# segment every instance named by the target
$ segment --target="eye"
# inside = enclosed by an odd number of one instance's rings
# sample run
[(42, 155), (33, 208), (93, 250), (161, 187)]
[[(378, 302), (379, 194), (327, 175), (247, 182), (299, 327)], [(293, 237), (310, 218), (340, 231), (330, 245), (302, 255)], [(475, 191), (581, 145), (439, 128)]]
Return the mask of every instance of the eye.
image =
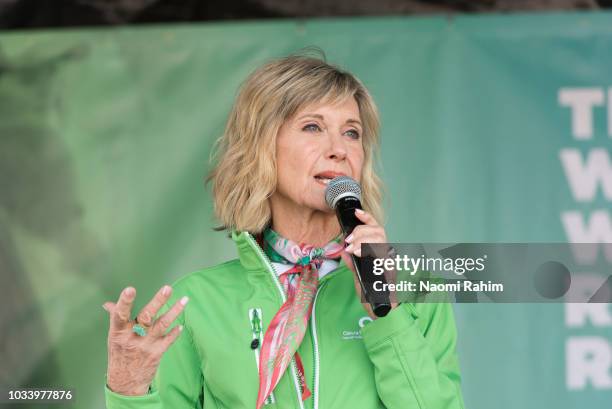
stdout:
[(319, 131), (322, 129), (316, 124), (312, 123), (306, 125), (301, 129), (304, 131), (310, 131), (308, 132), (315, 131)]
[(360, 137), (360, 135), (358, 131), (354, 129), (350, 129), (352, 130), (348, 130), (347, 133), (350, 133), (352, 139), (359, 139)]

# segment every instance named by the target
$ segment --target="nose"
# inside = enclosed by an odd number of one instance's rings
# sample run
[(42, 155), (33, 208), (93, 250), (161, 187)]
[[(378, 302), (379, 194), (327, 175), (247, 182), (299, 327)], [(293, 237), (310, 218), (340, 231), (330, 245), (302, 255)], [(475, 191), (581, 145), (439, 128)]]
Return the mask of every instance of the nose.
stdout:
[(327, 158), (337, 161), (345, 160), (347, 155), (347, 151), (343, 137), (339, 133), (338, 135), (334, 134), (330, 134), (328, 139), (329, 141), (327, 149)]

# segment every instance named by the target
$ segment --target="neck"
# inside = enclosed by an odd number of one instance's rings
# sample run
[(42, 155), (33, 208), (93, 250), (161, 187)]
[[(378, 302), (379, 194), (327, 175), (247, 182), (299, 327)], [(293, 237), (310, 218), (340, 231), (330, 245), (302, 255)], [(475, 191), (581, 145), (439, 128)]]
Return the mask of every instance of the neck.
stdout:
[(271, 203), (272, 215), (272, 224), (271, 228), (283, 237), (298, 243), (306, 243), (318, 247), (324, 246), (340, 234), (341, 230), (337, 219), (335, 213), (331, 212), (287, 206), (281, 206)]

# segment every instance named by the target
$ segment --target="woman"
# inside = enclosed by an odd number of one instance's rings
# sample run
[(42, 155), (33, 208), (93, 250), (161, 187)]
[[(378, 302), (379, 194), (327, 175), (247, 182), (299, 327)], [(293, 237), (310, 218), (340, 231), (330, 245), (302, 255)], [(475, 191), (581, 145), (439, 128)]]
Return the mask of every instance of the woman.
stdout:
[[(305, 56), (291, 56), (268, 63), (250, 75), (240, 90), (219, 145), (217, 165), (211, 174), (216, 213), (236, 244), (240, 258), (184, 276), (171, 287), (165, 285), (133, 320), (129, 320), (136, 290), (128, 286), (116, 302), (103, 305), (110, 312), (109, 355), (106, 391), (107, 409), (267, 408), (413, 408), (446, 409), (463, 408), (458, 365), (455, 349), (456, 331), (450, 304), (395, 304), (387, 316), (378, 319), (367, 304), (362, 304), (350, 254), (359, 256), (361, 243), (386, 243), (385, 229), (381, 226), (381, 184), (372, 167), (378, 144), (378, 114), (370, 94), (356, 77), (319, 59)], [(346, 174), (362, 184), (364, 210), (355, 214), (364, 223), (344, 239), (334, 213), (325, 205), (324, 192), (329, 179)]]

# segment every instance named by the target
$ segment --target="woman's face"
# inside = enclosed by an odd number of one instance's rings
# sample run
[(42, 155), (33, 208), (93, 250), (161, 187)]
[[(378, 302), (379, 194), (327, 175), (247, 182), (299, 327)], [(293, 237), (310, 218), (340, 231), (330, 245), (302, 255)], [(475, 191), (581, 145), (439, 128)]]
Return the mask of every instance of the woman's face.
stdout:
[(360, 182), (364, 158), (364, 151), (362, 141), (363, 130), (358, 106), (354, 97), (333, 105), (319, 103), (305, 107), (284, 123), (278, 131), (276, 151), (278, 180), (276, 191), (273, 196), (273, 200), (279, 200), (284, 204), (316, 210), (331, 211), (326, 204), (324, 196), (327, 183), (336, 176), (347, 175)]

